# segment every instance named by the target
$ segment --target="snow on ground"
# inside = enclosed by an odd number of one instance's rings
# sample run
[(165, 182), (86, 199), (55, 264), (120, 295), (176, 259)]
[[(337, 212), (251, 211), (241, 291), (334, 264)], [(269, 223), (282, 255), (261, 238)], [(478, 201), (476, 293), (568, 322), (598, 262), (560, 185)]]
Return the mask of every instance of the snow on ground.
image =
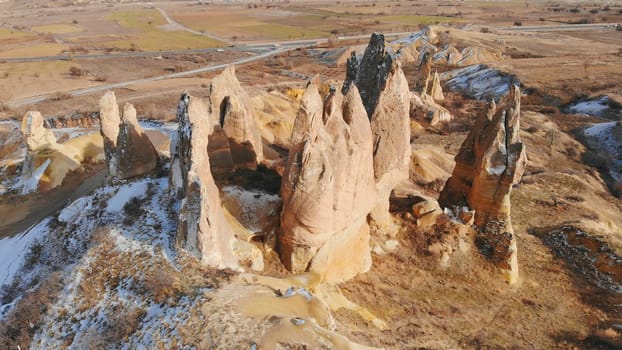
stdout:
[(94, 134), (99, 133), (99, 128), (90, 128), (73, 127), (69, 128), (61, 128), (51, 129), (58, 140), (65, 137), (68, 139), (72, 139), (80, 136)]
[(28, 230), (20, 234), (13, 237), (8, 237), (0, 240), (0, 286), (6, 284), (10, 284), (14, 277), (22, 266), (31, 245), (39, 240), (49, 232), (48, 225), (50, 218), (47, 218)]
[(24, 195), (32, 192), (37, 190), (41, 178), (45, 172), (52, 160), (48, 158), (47, 160), (36, 169), (33, 171), (32, 176), (28, 177), (21, 177), (19, 182), (15, 186), (15, 188), (21, 188), (21, 194)]
[(174, 133), (177, 133), (178, 127), (178, 123), (174, 122), (164, 122), (149, 120), (140, 120), (139, 123), (144, 130), (156, 130), (164, 132), (168, 134), (169, 136)]
[(149, 179), (135, 182), (119, 187), (116, 193), (108, 202), (107, 209), (106, 209), (108, 213), (117, 213), (122, 211), (124, 206), (130, 199), (134, 197), (143, 198), (146, 193), (149, 181)]
[(468, 97), (480, 100), (488, 100), (493, 99), (498, 100), (509, 92), (509, 85), (516, 79), (515, 78), (482, 64), (478, 64), (446, 72), (441, 74), (440, 78), (444, 81), (447, 88), (452, 91), (461, 93)]
[(595, 124), (585, 130), (585, 134), (591, 147), (592, 148), (599, 151), (598, 153), (609, 158), (611, 162), (609, 165), (610, 175), (618, 182), (622, 182), (622, 160), (620, 156), (622, 153), (622, 140), (616, 138), (615, 133), (615, 129), (618, 122), (608, 122)]
[(606, 96), (602, 96), (596, 99), (588, 100), (578, 102), (570, 105), (565, 109), (570, 113), (583, 114), (591, 116), (602, 117), (610, 109), (609, 102), (609, 98)]
[(232, 205), (237, 205), (236, 212), (241, 223), (249, 230), (253, 232), (259, 232), (264, 229), (265, 223), (261, 220), (265, 221), (265, 218), (278, 215), (278, 208), (281, 202), (280, 196), (254, 190), (249, 190), (236, 186), (226, 186), (222, 188), (224, 200), (229, 199), (233, 201)]

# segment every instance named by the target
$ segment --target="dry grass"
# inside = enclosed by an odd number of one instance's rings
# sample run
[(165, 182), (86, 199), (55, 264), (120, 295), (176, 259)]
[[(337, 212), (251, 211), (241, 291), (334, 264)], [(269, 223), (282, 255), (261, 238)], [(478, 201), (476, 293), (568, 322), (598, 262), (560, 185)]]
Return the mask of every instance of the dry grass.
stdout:
[(49, 307), (54, 303), (63, 285), (59, 271), (52, 274), (34, 290), (26, 293), (17, 303), (13, 311), (7, 318), (0, 322), (0, 347), (7, 349), (17, 349), (19, 347), (23, 349), (29, 348), (32, 338), (39, 328), (42, 320)]

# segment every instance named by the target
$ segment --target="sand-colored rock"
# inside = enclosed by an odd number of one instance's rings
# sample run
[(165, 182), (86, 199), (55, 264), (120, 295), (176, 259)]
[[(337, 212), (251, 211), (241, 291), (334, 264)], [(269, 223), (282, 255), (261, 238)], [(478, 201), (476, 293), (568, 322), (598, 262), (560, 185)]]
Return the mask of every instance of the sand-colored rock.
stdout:
[(444, 100), (444, 96), (440, 82), (440, 79), (437, 71), (435, 71), (433, 75), (431, 86), (430, 86), (428, 94), (429, 95), (436, 101), (440, 101)]
[(263, 153), (261, 133), (258, 125), (257, 118), (251, 104), (250, 97), (242, 87), (235, 74), (235, 67), (231, 64), (219, 75), (213, 78), (211, 82), (209, 99), (212, 107), (211, 117), (211, 127), (219, 124), (228, 139), (233, 162), (238, 165), (255, 168), (257, 164), (263, 160)]
[(117, 172), (116, 176), (121, 179), (125, 179), (144, 174), (154, 170), (158, 164), (158, 153), (147, 135), (139, 124), (136, 115), (136, 110), (131, 104), (125, 103), (123, 110), (122, 122), (118, 136), (117, 147), (115, 154), (116, 168)]
[(440, 182), (442, 186), (450, 176), (455, 166), (455, 162), (452, 156), (445, 152), (441, 146), (436, 147), (428, 146), (420, 146), (414, 143), (412, 152), (411, 161), (410, 177), (413, 182), (422, 185), (430, 184), (436, 182)]
[(514, 85), (507, 96), (502, 100), (498, 108), (491, 102), (487, 116), (480, 119), (469, 134), (456, 157), (456, 166), (452, 175), (439, 197), (439, 201), (443, 207), (458, 206), (467, 206), (475, 210), (475, 224), (480, 232), (480, 248), (486, 256), (505, 272), (509, 282), (516, 282), (518, 275), (518, 268), (516, 252), (516, 242), (511, 222), (510, 207), (510, 195), (513, 184), (519, 183), (526, 166), (526, 155), (524, 146), (519, 136), (520, 124), (520, 89)]
[(374, 171), (378, 203), (370, 214), (375, 226), (381, 231), (391, 235), (397, 231), (389, 212), (389, 198), (392, 190), (402, 181), (408, 179), (408, 170), (411, 152), (410, 145), (410, 93), (407, 81), (398, 60), (394, 60), (391, 54), (385, 50), (385, 43), (383, 34), (374, 33), (371, 37), (367, 48), (360, 62), (357, 62), (355, 57), (348, 61), (346, 76), (342, 92), (347, 92), (350, 87), (356, 85), (359, 91), (369, 118), (373, 137)]
[(301, 100), (301, 106), (293, 128), (290, 153), (281, 188), (283, 207), (281, 216), (280, 255), (286, 267), (297, 272), (310, 270), (319, 274), (325, 281), (336, 282), (346, 280), (361, 272), (367, 271), (371, 265), (366, 218), (375, 202), (375, 186), (373, 173), (372, 136), (369, 122), (357, 88), (353, 85), (345, 96), (334, 90), (323, 100), (318, 91), (318, 83), (316, 78), (310, 82)]
[(108, 177), (109, 181), (129, 178), (147, 173), (155, 169), (158, 164), (159, 154), (138, 122), (135, 109), (130, 103), (125, 103), (122, 117), (120, 115), (114, 92), (109, 91), (100, 99), (100, 114), (101, 134), (104, 140), (104, 151), (108, 168)]
[(389, 212), (389, 199), (391, 192), (399, 183), (408, 179), (411, 150), (410, 143), (410, 121), (409, 117), (410, 101), (410, 94), (407, 82), (399, 64), (395, 64), (390, 71), (385, 89), (380, 95), (378, 104), (371, 118), (371, 125), (374, 142), (374, 173), (376, 181), (377, 195), (378, 200), (377, 205), (371, 213), (371, 217), (378, 228), (390, 234), (395, 232)]
[(418, 95), (412, 92), (411, 97), (410, 114), (412, 118), (420, 122), (425, 125), (432, 126), (436, 125), (441, 122), (451, 121), (453, 117), (447, 109), (435, 102), (435, 100), (429, 95), (425, 93)]
[(208, 105), (200, 99), (183, 94), (178, 107), (178, 116), (179, 128), (175, 144), (174, 159), (172, 163), (172, 189), (181, 200), (181, 207), (178, 217), (177, 240), (177, 246), (198, 258), (206, 265), (218, 268), (226, 268), (239, 269), (238, 256), (250, 257), (257, 256), (251, 250), (240, 248), (240, 243), (236, 242), (235, 231), (221, 204), (219, 193), (211, 173), (207, 145), (210, 132)]
[(44, 127), (44, 120), (40, 113), (35, 111), (28, 111), (23, 118), (21, 128), (28, 148), (22, 169), (20, 186), (23, 194), (38, 190), (45, 191), (61, 185), (67, 173), (79, 169), (83, 161), (97, 161), (101, 150), (101, 139), (95, 135), (84, 135), (70, 140), (59, 145), (54, 134), (51, 130)]
[(99, 101), (100, 115), (100, 131), (103, 139), (104, 147), (104, 153), (109, 174), (115, 174), (117, 173), (115, 161), (113, 161), (117, 146), (117, 142), (121, 120), (118, 106), (115, 95), (113, 91), (107, 91)]
[(76, 113), (71, 115), (61, 116), (56, 116), (50, 117), (45, 119), (44, 124), (45, 127), (54, 129), (59, 128), (90, 128), (99, 127), (99, 119), (96, 113)]

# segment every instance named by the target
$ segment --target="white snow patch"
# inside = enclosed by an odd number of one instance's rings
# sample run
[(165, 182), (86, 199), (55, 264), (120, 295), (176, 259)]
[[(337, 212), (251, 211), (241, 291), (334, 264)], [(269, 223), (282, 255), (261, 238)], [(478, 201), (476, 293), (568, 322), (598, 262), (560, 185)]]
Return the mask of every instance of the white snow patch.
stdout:
[(513, 78), (497, 70), (480, 64), (450, 71), (440, 74), (440, 79), (444, 81), (449, 90), (456, 91), (465, 94), (466, 96), (480, 100), (488, 100), (493, 99), (498, 100), (509, 92), (509, 88)]
[(262, 231), (262, 221), (265, 221), (266, 217), (273, 215), (278, 215), (276, 210), (280, 204), (281, 200), (280, 196), (267, 193), (255, 190), (247, 190), (237, 186), (227, 186), (222, 188), (223, 195), (230, 198), (239, 205), (240, 209), (241, 222), (249, 231), (256, 232)]
[(68, 206), (63, 209), (58, 216), (58, 220), (61, 222), (70, 223), (82, 213), (86, 208), (90, 207), (90, 203), (93, 199), (89, 196), (85, 197), (82, 197), (76, 200)]
[(106, 211), (109, 213), (117, 213), (123, 210), (124, 205), (132, 198), (135, 197), (143, 198), (147, 190), (150, 180), (143, 180), (140, 181), (121, 186), (117, 191), (115, 195), (109, 200)]
[(22, 188), (22, 195), (27, 194), (36, 190), (37, 190), (40, 180), (45, 171), (51, 162), (51, 159), (47, 158), (45, 162), (36, 169), (32, 174), (32, 176), (26, 178), (22, 177), (21, 181), (15, 186), (20, 187)]
[(584, 131), (585, 134), (591, 147), (599, 151), (599, 153), (606, 155), (611, 160), (611, 164), (609, 164), (610, 175), (618, 182), (622, 182), (622, 160), (618, 155), (622, 154), (622, 142), (619, 141), (614, 134), (614, 129), (618, 122), (608, 122), (595, 124)]
[(603, 96), (597, 99), (579, 102), (569, 106), (568, 111), (572, 113), (589, 115), (592, 116), (600, 116), (610, 108), (608, 104), (609, 100), (608, 96)]
[(47, 226), (50, 220), (49, 217), (28, 230), (18, 235), (12, 237), (8, 237), (0, 240), (0, 285), (9, 284), (11, 283), (17, 271), (22, 267), (26, 254), (27, 254), (32, 243), (40, 239), (49, 231)]

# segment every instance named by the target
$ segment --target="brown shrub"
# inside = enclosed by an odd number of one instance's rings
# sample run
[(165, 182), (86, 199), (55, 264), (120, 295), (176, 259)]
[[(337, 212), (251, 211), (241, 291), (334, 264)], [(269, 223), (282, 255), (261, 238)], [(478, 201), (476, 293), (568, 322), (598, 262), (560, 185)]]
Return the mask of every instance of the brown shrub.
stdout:
[(119, 344), (127, 341), (128, 337), (136, 331), (145, 313), (143, 309), (136, 307), (122, 308), (122, 306), (118, 306), (117, 308), (112, 310), (108, 315), (108, 320), (105, 328), (101, 335), (103, 339), (93, 338), (99, 345), (102, 341), (108, 345)]
[(36, 289), (25, 294), (17, 303), (14, 309), (6, 319), (0, 321), (0, 347), (6, 349), (17, 349), (19, 347), (23, 349), (29, 348), (32, 338), (38, 329), (43, 318), (48, 309), (56, 300), (59, 292), (62, 288), (62, 280), (59, 272), (54, 272)]
[(75, 77), (81, 77), (85, 75), (86, 75), (87, 72), (76, 66), (72, 66), (69, 68), (69, 72), (70, 76)]
[(72, 97), (69, 93), (63, 92), (57, 92), (50, 97), (50, 100), (55, 101), (63, 101), (72, 98)]

